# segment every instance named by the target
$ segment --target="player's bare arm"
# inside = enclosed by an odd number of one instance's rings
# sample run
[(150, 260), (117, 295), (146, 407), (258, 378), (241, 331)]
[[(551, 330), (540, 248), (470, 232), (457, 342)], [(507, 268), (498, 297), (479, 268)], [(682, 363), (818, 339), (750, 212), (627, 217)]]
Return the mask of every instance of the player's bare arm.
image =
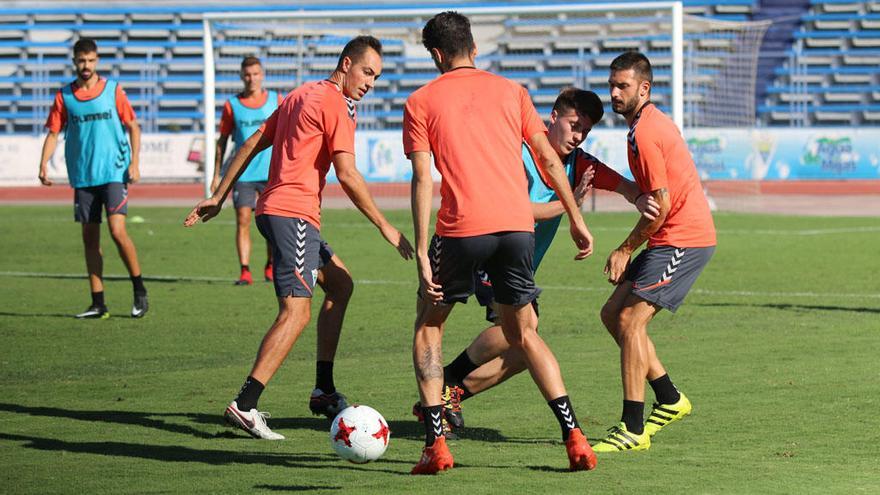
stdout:
[(221, 207), (234, 183), (246, 169), (255, 156), (272, 145), (272, 140), (257, 130), (252, 136), (245, 141), (231, 162), (229, 168), (211, 198), (202, 201), (189, 213), (184, 222), (184, 226), (189, 227), (201, 220), (205, 222), (219, 214)]
[(557, 154), (549, 142), (544, 132), (539, 132), (529, 138), (529, 143), (538, 158), (537, 164), (545, 173), (569, 217), (571, 234), (579, 251), (574, 259), (579, 260), (587, 257), (592, 253), (593, 245), (593, 239), (582, 217), (565, 173), (564, 167)]
[(216, 144), (215, 163), (211, 187), (212, 194), (216, 191), (220, 181), (220, 173), (222, 166), (222, 162), (226, 152), (226, 148), (228, 144), (229, 134), (220, 134)]
[(332, 159), (338, 179), (342, 188), (358, 209), (378, 228), (385, 239), (393, 246), (404, 259), (413, 259), (413, 249), (406, 237), (387, 221), (385, 217), (377, 207), (360, 172), (356, 168), (354, 155), (347, 152), (336, 152)]
[(422, 297), (428, 301), (434, 303), (441, 301), (443, 296), (442, 288), (433, 281), (433, 273), (428, 256), (429, 229), (433, 190), (433, 181), (430, 170), (431, 162), (430, 152), (417, 151), (409, 154), (408, 158), (412, 161), (413, 173), (411, 184), (411, 201), (416, 247), (416, 258), (420, 284), (419, 290)]
[(603, 272), (608, 276), (609, 283), (619, 284), (622, 280), (628, 266), (632, 253), (645, 242), (662, 226), (670, 209), (670, 200), (667, 188), (662, 188), (648, 193), (659, 206), (659, 212), (655, 220), (650, 220), (643, 216), (639, 218), (638, 222), (629, 235), (619, 247), (610, 253)]
[(635, 182), (623, 178), (614, 191), (623, 196), (627, 201), (636, 206), (637, 210), (648, 220), (655, 220), (659, 214), (659, 205), (652, 194), (644, 193), (639, 189)]
[(137, 183), (140, 179), (139, 160), (139, 156), (141, 137), (141, 131), (137, 120), (133, 119), (125, 124), (129, 131), (131, 148), (131, 160), (128, 171), (129, 173), (129, 181), (132, 183)]
[(48, 177), (48, 162), (54, 153), (57, 146), (58, 137), (58, 133), (50, 131), (45, 138), (42, 149), (38, 177), (42, 185), (47, 186), (52, 186), (53, 182)]
[[(535, 221), (538, 222), (553, 219), (565, 213), (565, 209), (561, 201), (556, 200), (545, 203), (532, 203), (532, 210)], [(578, 207), (582, 206), (586, 196), (592, 188), (591, 182), (595, 172), (591, 166), (585, 170), (580, 179), (578, 184), (573, 191), (574, 198)]]

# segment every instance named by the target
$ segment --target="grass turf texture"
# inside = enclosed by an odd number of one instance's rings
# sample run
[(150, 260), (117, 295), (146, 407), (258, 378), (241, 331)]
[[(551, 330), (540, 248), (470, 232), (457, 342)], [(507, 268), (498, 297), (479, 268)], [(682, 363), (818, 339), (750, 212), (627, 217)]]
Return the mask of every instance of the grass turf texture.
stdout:
[[(180, 226), (187, 209), (133, 207), (129, 210), (147, 221), (128, 225), (147, 277), (168, 276), (147, 281), (152, 309), (143, 320), (130, 320), (131, 285), (125, 276), (107, 282), (106, 297), (113, 317), (105, 321), (76, 321), (71, 316), (89, 305), (79, 230), (68, 207), (0, 207), (0, 333), (4, 342), (0, 354), (0, 481), (6, 493), (210, 493), (313, 492), (436, 493), (440, 486), (458, 493), (563, 491), (715, 493), (875, 493), (880, 484), (876, 350), (880, 347), (880, 282), (876, 281), (880, 220), (717, 214), (720, 248), (678, 314), (661, 313), (649, 329), (672, 378), (694, 402), (694, 414), (658, 434), (648, 453), (601, 456), (596, 472), (570, 474), (555, 418), (526, 374), (464, 404), (467, 427), (463, 440), (451, 443), (457, 467), (440, 478), (408, 476), (421, 450), (423, 430), (408, 413), (417, 396), (410, 356), (416, 265), (402, 261), (363, 217), (352, 211), (325, 211), (323, 234), (350, 268), (357, 283), (336, 362), (336, 384), (351, 400), (375, 407), (389, 420), (393, 441), (382, 461), (358, 467), (336, 458), (328, 443), (328, 421), (310, 416), (306, 401), (314, 383), (314, 318), (259, 404), (275, 414), (268, 424), (289, 439), (281, 442), (258, 442), (221, 425), (221, 413), (246, 376), (261, 338), (275, 316), (276, 303), (270, 283), (233, 287), (237, 273), (231, 212), (188, 231)], [(623, 238), (634, 221), (632, 214), (597, 214), (586, 217), (596, 238), (596, 253), (585, 262), (573, 263), (574, 248), (563, 229), (536, 277), (543, 287), (541, 332), (559, 359), (575, 409), (589, 438), (596, 440), (619, 418), (621, 398), (617, 349), (601, 325), (597, 313), (611, 289), (601, 274), (606, 254)], [(454, 310), (444, 341), (448, 363), (484, 325), (481, 310), (473, 301)], [(105, 274), (126, 273), (104, 228)], [(262, 240), (254, 227), (253, 267), (263, 265)], [(391, 212), (390, 219), (407, 233), (411, 230), (408, 212)]]

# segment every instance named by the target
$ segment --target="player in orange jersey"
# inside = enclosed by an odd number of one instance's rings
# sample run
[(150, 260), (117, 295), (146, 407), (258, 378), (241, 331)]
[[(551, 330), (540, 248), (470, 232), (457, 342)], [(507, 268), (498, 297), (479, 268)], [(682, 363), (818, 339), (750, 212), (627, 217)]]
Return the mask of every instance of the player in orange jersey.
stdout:
[(374, 85), (382, 70), (382, 50), (380, 41), (370, 36), (358, 36), (347, 43), (340, 56), (336, 68), (328, 79), (306, 83), (287, 95), (278, 109), (244, 144), (235, 156), (213, 196), (199, 203), (186, 218), (185, 225), (190, 226), (216, 216), (234, 183), (258, 153), (272, 146), (269, 182), (257, 204), (257, 225), (272, 247), (275, 290), (279, 305), (278, 315), (263, 340), (251, 371), (235, 400), (231, 402), (224, 413), (227, 420), (258, 439), (284, 439), (265, 424), (266, 414), (257, 410), (257, 402), (265, 386), (281, 365), (310, 318), (311, 297), (322, 265), (327, 260), (326, 243), (319, 237), (321, 195), (331, 163), (346, 194), (404, 259), (411, 259), (413, 250), (407, 239), (388, 222), (376, 206), (356, 166), (354, 157), (355, 105)]
[[(413, 349), (413, 358), (426, 429), (425, 448), (412, 474), (433, 474), (453, 467), (454, 462), (442, 431), (442, 339), (444, 324), (455, 302), (464, 302), (475, 290), (473, 273), (482, 266), (492, 280), (504, 334), (512, 346), (521, 349), (532, 376), (559, 423), (572, 470), (594, 469), (597, 461), (578, 424), (553, 353), (537, 333), (538, 318), (531, 304), (540, 292), (533, 278), (534, 221), (521, 154), (523, 141), (529, 143), (569, 217), (571, 234), (578, 248), (577, 260), (591, 254), (592, 238), (579, 211), (559, 157), (547, 141), (546, 129), (524, 88), (517, 83), (475, 68), (476, 49), (467, 17), (455, 12), (443, 12), (430, 19), (422, 30), (422, 39), (441, 75), (410, 95), (405, 105), (403, 147), (413, 165), (412, 198), (420, 286)], [(431, 155), (441, 176), (441, 205), (437, 216), (436, 233), (430, 241), (428, 235), (433, 183), (430, 171)]]
[[(714, 252), (716, 243), (714, 223), (692, 158), (678, 127), (650, 101), (653, 78), (649, 59), (637, 52), (627, 52), (615, 58), (611, 65), (609, 81), (613, 110), (624, 117), (629, 127), (627, 147), (629, 167), (640, 190), (651, 195), (660, 206), (659, 216), (653, 220), (641, 218), (626, 239), (608, 256), (605, 272), (616, 287), (601, 311), (601, 319), (619, 347), (624, 398), (621, 422), (610, 429), (607, 437), (594, 446), (597, 452), (611, 452), (644, 450), (650, 447), (651, 437), (667, 424), (679, 420), (691, 412), (691, 403), (673, 384), (658, 357), (653, 343), (647, 333), (647, 325), (662, 308), (675, 312)], [(646, 424), (643, 419), (646, 378), (655, 393), (656, 401)], [(647, 247), (631, 260), (632, 254), (647, 241)]]

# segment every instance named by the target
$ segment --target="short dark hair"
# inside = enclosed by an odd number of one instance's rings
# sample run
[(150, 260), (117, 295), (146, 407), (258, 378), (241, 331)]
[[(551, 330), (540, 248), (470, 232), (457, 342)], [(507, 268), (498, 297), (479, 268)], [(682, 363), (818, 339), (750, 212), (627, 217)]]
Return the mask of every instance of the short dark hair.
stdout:
[(422, 31), (422, 43), (429, 52), (434, 48), (438, 49), (447, 56), (452, 57), (469, 54), (475, 47), (470, 22), (466, 16), (454, 11), (446, 11), (436, 15), (427, 22)]
[(611, 72), (633, 69), (636, 77), (642, 80), (653, 84), (653, 74), (650, 62), (646, 56), (639, 52), (635, 51), (627, 51), (616, 57), (611, 63), (610, 68)]
[(241, 63), (241, 70), (254, 65), (258, 65), (262, 66), (261, 62), (259, 58), (255, 56), (246, 56)]
[(345, 46), (339, 57), (337, 65), (337, 69), (341, 68), (344, 58), (349, 57), (353, 63), (359, 61), (367, 51), (369, 49), (373, 49), (381, 58), (382, 54), (382, 45), (380, 40), (372, 36), (366, 35), (361, 35), (350, 40)]
[(560, 113), (573, 109), (580, 114), (589, 117), (593, 125), (597, 125), (601, 121), (604, 114), (604, 109), (601, 100), (597, 94), (593, 92), (574, 87), (566, 87), (559, 94), (552, 109)]
[(97, 53), (97, 46), (96, 42), (92, 39), (88, 38), (80, 38), (74, 45), (73, 49), (74, 57), (80, 53)]

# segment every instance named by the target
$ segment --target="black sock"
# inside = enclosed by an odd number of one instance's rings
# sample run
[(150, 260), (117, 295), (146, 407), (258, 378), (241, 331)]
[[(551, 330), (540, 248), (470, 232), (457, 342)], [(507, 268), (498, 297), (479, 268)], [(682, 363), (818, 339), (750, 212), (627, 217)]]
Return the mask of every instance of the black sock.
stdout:
[(644, 432), (644, 402), (624, 400), (623, 403), (623, 411), (621, 421), (625, 423), (628, 432), (640, 435)]
[(452, 385), (454, 384), (458, 385), (463, 381), (465, 377), (479, 367), (471, 361), (467, 354), (466, 350), (464, 350), (448, 365), (444, 367), (444, 381), (448, 384)]
[(559, 422), (562, 432), (562, 440), (566, 442), (572, 429), (579, 428), (579, 425), (568, 396), (567, 395), (547, 402)]
[(266, 264), (265, 262), (264, 268), (268, 268), (272, 266), (272, 261), (271, 259), (267, 259)]
[(658, 404), (675, 404), (680, 398), (680, 394), (679, 392), (670, 379), (668, 373), (658, 378), (649, 382), (655, 394)]
[(256, 408), (259, 398), (265, 387), (263, 384), (251, 376), (248, 376), (240, 390), (236, 400), (237, 405), (239, 410), (245, 411), (249, 411)]
[(336, 391), (333, 379), (333, 361), (316, 361), (316, 375), (315, 388), (319, 388), (326, 394), (331, 394)]
[(461, 402), (469, 398), (474, 396), (474, 394), (465, 386), (463, 382), (457, 385), (462, 391), (460, 398)]
[(133, 285), (133, 290), (135, 294), (140, 295), (145, 295), (147, 292), (143, 283), (142, 274), (137, 276), (130, 276), (131, 281)]
[(244, 272), (248, 272), (250, 271), (249, 266), (250, 265), (244, 264), (242, 265), (241, 266), (241, 271)]
[(104, 292), (100, 291), (98, 292), (92, 292), (91, 294), (92, 302), (92, 306), (101, 307), (105, 307)]
[(426, 437), (425, 435), (425, 447), (431, 447), (437, 438), (443, 436), (442, 420), (443, 408), (443, 404), (434, 406), (421, 407), (424, 419)]

